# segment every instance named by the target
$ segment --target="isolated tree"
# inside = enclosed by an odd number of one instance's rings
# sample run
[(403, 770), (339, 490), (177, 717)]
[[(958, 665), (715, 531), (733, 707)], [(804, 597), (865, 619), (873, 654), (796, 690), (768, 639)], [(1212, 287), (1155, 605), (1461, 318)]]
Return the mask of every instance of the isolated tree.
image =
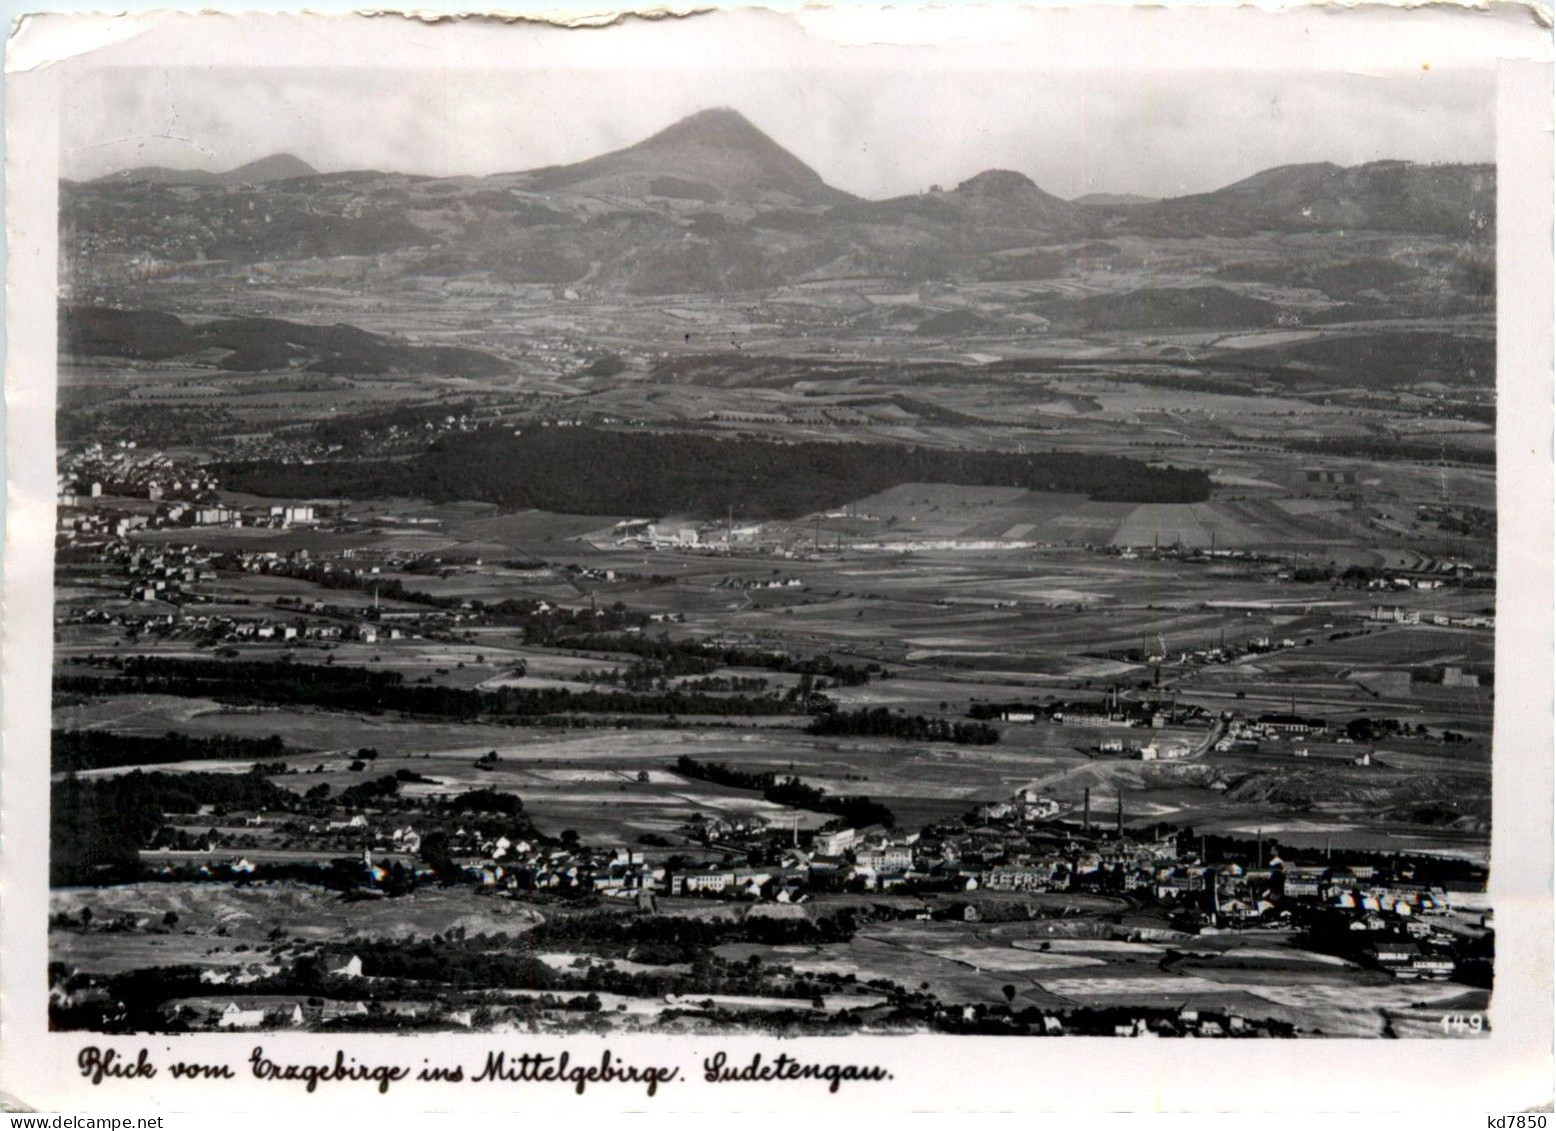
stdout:
[(423, 837), (420, 846), (420, 858), (441, 878), (453, 877), (457, 870), (453, 860), (450, 840), (448, 834), (441, 830), (434, 830)]

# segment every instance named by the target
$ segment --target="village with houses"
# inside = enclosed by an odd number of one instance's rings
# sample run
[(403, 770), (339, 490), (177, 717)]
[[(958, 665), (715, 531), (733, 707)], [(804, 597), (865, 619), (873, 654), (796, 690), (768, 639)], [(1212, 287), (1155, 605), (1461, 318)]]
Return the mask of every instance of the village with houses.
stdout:
[[(637, 848), (594, 849), (537, 835), (483, 815), (480, 795), (450, 817), (447, 795), (429, 794), (417, 805), (385, 786), (373, 802), (305, 805), (306, 813), (203, 809), (182, 820), (212, 831), (147, 853), (148, 881), (195, 891), (219, 885), (259, 893), (307, 870), (276, 859), (275, 846), (318, 859), (318, 879), (353, 901), (414, 902), (420, 890), (465, 891), (475, 907), (503, 902), (555, 911), (607, 906), (625, 928), (682, 916), (699, 924), (717, 908), (737, 922), (765, 921), (778, 933), (811, 915), (847, 914), (851, 930), (1000, 930), (1013, 932), (1038, 954), (1070, 954), (1136, 949), (1165, 970), (1202, 949), (1225, 964), (1296, 942), (1291, 960), (1400, 983), (1477, 981), (1490, 959), (1494, 925), (1475, 870), (1350, 852), (1300, 852), (1285, 859), (1271, 837), (1241, 841), (1126, 829), (1122, 794), (1113, 820), (1093, 820), (1089, 793), (1079, 814), (1031, 789), (911, 833), (878, 826), (798, 833), (753, 816), (688, 820), (683, 849), (670, 856)], [(1121, 1035), (1262, 1036), (1294, 1032), (1285, 1011), (1194, 1007), (1203, 990), (1171, 1009), (1170, 992), (1135, 1009), (1035, 1009), (1019, 1000), (956, 1007), (887, 977), (860, 983), (787, 967), (776, 955), (763, 965), (764, 994), (722, 994), (723, 974), (694, 989), (695, 968), (673, 963), (647, 964), (637, 948), (566, 963), (547, 953), (547, 993), (533, 986), (535, 1005), (505, 1013), (486, 992), (406, 986), (376, 943), (365, 960), (349, 940), (300, 942), (276, 927), (263, 939), (201, 967), (190, 985), (153, 1004), (159, 1027), (211, 1029), (463, 1026), (523, 1016), (543, 1024), (643, 1025), (646, 1013), (701, 1021), (796, 1011), (818, 1026), (854, 1025), (1053, 1034), (1087, 1030), (1104, 1019)], [(56, 925), (71, 938), (177, 943), (182, 919), (129, 902), (117, 902), (111, 920), (82, 907)], [(125, 982), (61, 971), (52, 999), (61, 1018), (147, 1021), (146, 1003), (128, 1001)], [(602, 970), (660, 974), (653, 983), (680, 987), (610, 1012), (601, 1005)], [(210, 940), (240, 937), (218, 927)], [(1129, 913), (1098, 915), (1106, 905)]]

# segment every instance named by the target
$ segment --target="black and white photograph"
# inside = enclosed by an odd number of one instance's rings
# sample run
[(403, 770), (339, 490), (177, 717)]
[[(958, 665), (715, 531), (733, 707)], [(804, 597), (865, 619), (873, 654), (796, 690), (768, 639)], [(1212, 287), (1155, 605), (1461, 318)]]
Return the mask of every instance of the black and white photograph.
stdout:
[[(1505, 653), (1498, 433), (1510, 410), (1499, 377), (1499, 74), (1494, 62), (1339, 69), (1136, 66), (1054, 60), (936, 68), (933, 50), (894, 47), (853, 66), (753, 12), (733, 42), (764, 45), (710, 67), (632, 56), (585, 66), (533, 28), (512, 63), (197, 61), (184, 54), (74, 66), (58, 85), (54, 321), (52, 584), (31, 615), (48, 619), (47, 786), (46, 1031), (55, 1037), (190, 1036), (484, 1035), (490, 1039), (944, 1037), (1052, 1038), (1489, 1041), (1506, 994), (1493, 878), (1521, 863), (1493, 833), (1493, 773), (1520, 737), (1494, 722)], [(497, 1051), (465, 1066), (499, 1079), (519, 1063)]]

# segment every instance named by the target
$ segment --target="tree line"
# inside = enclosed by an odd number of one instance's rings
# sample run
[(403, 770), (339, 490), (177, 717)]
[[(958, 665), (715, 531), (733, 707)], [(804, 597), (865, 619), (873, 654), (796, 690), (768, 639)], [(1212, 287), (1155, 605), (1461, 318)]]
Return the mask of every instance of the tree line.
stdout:
[(1496, 455), (1494, 448), (1471, 448), (1445, 439), (1435, 442), (1428, 440), (1408, 440), (1392, 436), (1356, 436), (1358, 437), (1292, 438), (1285, 440), (1285, 447), (1297, 452), (1375, 460), (1432, 463), (1453, 462), (1495, 467)]
[(611, 911), (598, 911), (550, 917), (526, 933), (526, 942), (538, 950), (555, 949), (586, 952), (642, 962), (647, 957), (673, 963), (693, 961), (699, 954), (728, 943), (752, 943), (770, 945), (822, 945), (845, 942), (855, 935), (859, 923), (853, 910), (845, 909), (815, 918), (776, 918), (764, 916), (708, 919), (657, 915), (624, 915)]
[(910, 741), (935, 741), (974, 745), (991, 745), (999, 742), (1000, 735), (997, 729), (983, 722), (962, 722), (924, 716), (895, 713), (882, 706), (848, 711), (832, 710), (815, 715), (807, 729), (811, 735), (885, 737)]
[(55, 729), (51, 738), (51, 767), (55, 773), (128, 766), (211, 760), (231, 761), (276, 759), (289, 752), (279, 735), (258, 738), (224, 735), (205, 737), (184, 736), (172, 731), (161, 737), (125, 735), (99, 731), (72, 731)]
[(885, 674), (878, 663), (850, 664), (836, 661), (827, 653), (804, 659), (781, 652), (714, 644), (690, 639), (673, 639), (666, 633), (653, 636), (599, 632), (558, 640), (557, 645), (573, 649), (622, 652), (656, 662), (665, 676), (699, 675), (709, 673), (721, 667), (741, 667), (810, 675), (827, 679), (839, 686), (858, 686), (870, 683), (872, 675), (879, 678)]
[(795, 713), (803, 706), (776, 696), (717, 696), (674, 690), (650, 693), (507, 687), (488, 690), (405, 683), (400, 673), (337, 665), (308, 665), (285, 661), (233, 661), (160, 657), (135, 657), (106, 661), (113, 674), (59, 675), (53, 684), (57, 694), (156, 694), (210, 698), (223, 703), (305, 705), (372, 714), (391, 712), (439, 718), (516, 720), (561, 717), (574, 713), (611, 713), (634, 715), (762, 716)]
[(53, 886), (126, 881), (136, 878), (140, 871), (139, 853), (161, 826), (167, 813), (195, 814), (206, 804), (227, 808), (284, 810), (297, 807), (297, 797), (259, 774), (169, 773), (136, 771), (100, 780), (85, 780), (71, 773), (52, 784), (50, 804), (50, 875)]
[(1100, 501), (1188, 503), (1207, 501), (1212, 490), (1208, 471), (1152, 465), (1124, 457), (1076, 452), (1015, 452), (932, 449), (879, 443), (726, 439), (687, 433), (624, 432), (582, 427), (565, 429), (493, 429), (440, 437), (421, 455), (402, 461), (331, 461), (308, 464), (256, 461), (219, 464), (214, 469), (228, 488), (271, 496), (424, 497), (435, 501), (478, 500), (513, 508), (588, 514), (689, 514), (700, 517), (794, 518), (913, 481), (1082, 493)]
[[(552, 606), (531, 598), (511, 598), (490, 602), (453, 595), (439, 595), (411, 588), (401, 578), (335, 568), (316, 562), (277, 562), (261, 563), (259, 574), (304, 580), (326, 589), (372, 592), (384, 600), (412, 603), (439, 609), (473, 611), (487, 623), (522, 627), (528, 642), (550, 644), (563, 633), (577, 630), (609, 633), (650, 623), (647, 614), (629, 609), (621, 602), (598, 608)], [(237, 570), (245, 568), (240, 555), (232, 554), (216, 559), (216, 567)], [(431, 558), (417, 558), (404, 567), (411, 573), (431, 572)]]

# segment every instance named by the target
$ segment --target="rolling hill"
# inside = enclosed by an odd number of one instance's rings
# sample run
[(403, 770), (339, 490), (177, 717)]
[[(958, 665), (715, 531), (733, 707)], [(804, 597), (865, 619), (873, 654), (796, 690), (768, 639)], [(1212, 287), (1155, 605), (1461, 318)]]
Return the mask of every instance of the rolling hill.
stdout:
[(247, 184), (263, 184), (273, 181), (317, 175), (317, 170), (307, 163), (290, 154), (272, 154), (217, 175), (217, 179), (222, 183), (230, 185)]
[(145, 183), (165, 185), (226, 185), (263, 184), (279, 180), (316, 175), (317, 170), (297, 157), (285, 153), (269, 155), (221, 173), (195, 169), (184, 170), (158, 166), (144, 166), (116, 172), (97, 179), (93, 184), (132, 183)]
[(300, 369), (312, 372), (348, 374), (422, 373), (450, 376), (483, 376), (503, 372), (507, 364), (491, 354), (467, 348), (414, 346), (348, 325), (317, 326), (267, 318), (220, 319), (192, 325), (164, 312), (64, 305), (59, 314), (59, 348), (62, 356), (164, 361), (181, 360), (236, 372)]
[(1496, 168), (1488, 165), (1424, 165), (1400, 161), (1381, 161), (1348, 168), (1328, 163), (1300, 164), (1270, 169), (1210, 193), (1187, 196), (1117, 211), (1115, 215), (1128, 230), (1157, 235), (1239, 235), (1259, 231), (1293, 232), (1361, 230), (1430, 232), (1458, 236), (1491, 230), (1495, 222)]
[(871, 202), (863, 201), (833, 209), (832, 218), (875, 224), (899, 224), (919, 227), (1000, 231), (1018, 230), (1048, 234), (1066, 234), (1078, 230), (1082, 219), (1076, 206), (1042, 190), (1023, 174), (1008, 170), (994, 169), (982, 172), (947, 191), (935, 189), (925, 193)]

